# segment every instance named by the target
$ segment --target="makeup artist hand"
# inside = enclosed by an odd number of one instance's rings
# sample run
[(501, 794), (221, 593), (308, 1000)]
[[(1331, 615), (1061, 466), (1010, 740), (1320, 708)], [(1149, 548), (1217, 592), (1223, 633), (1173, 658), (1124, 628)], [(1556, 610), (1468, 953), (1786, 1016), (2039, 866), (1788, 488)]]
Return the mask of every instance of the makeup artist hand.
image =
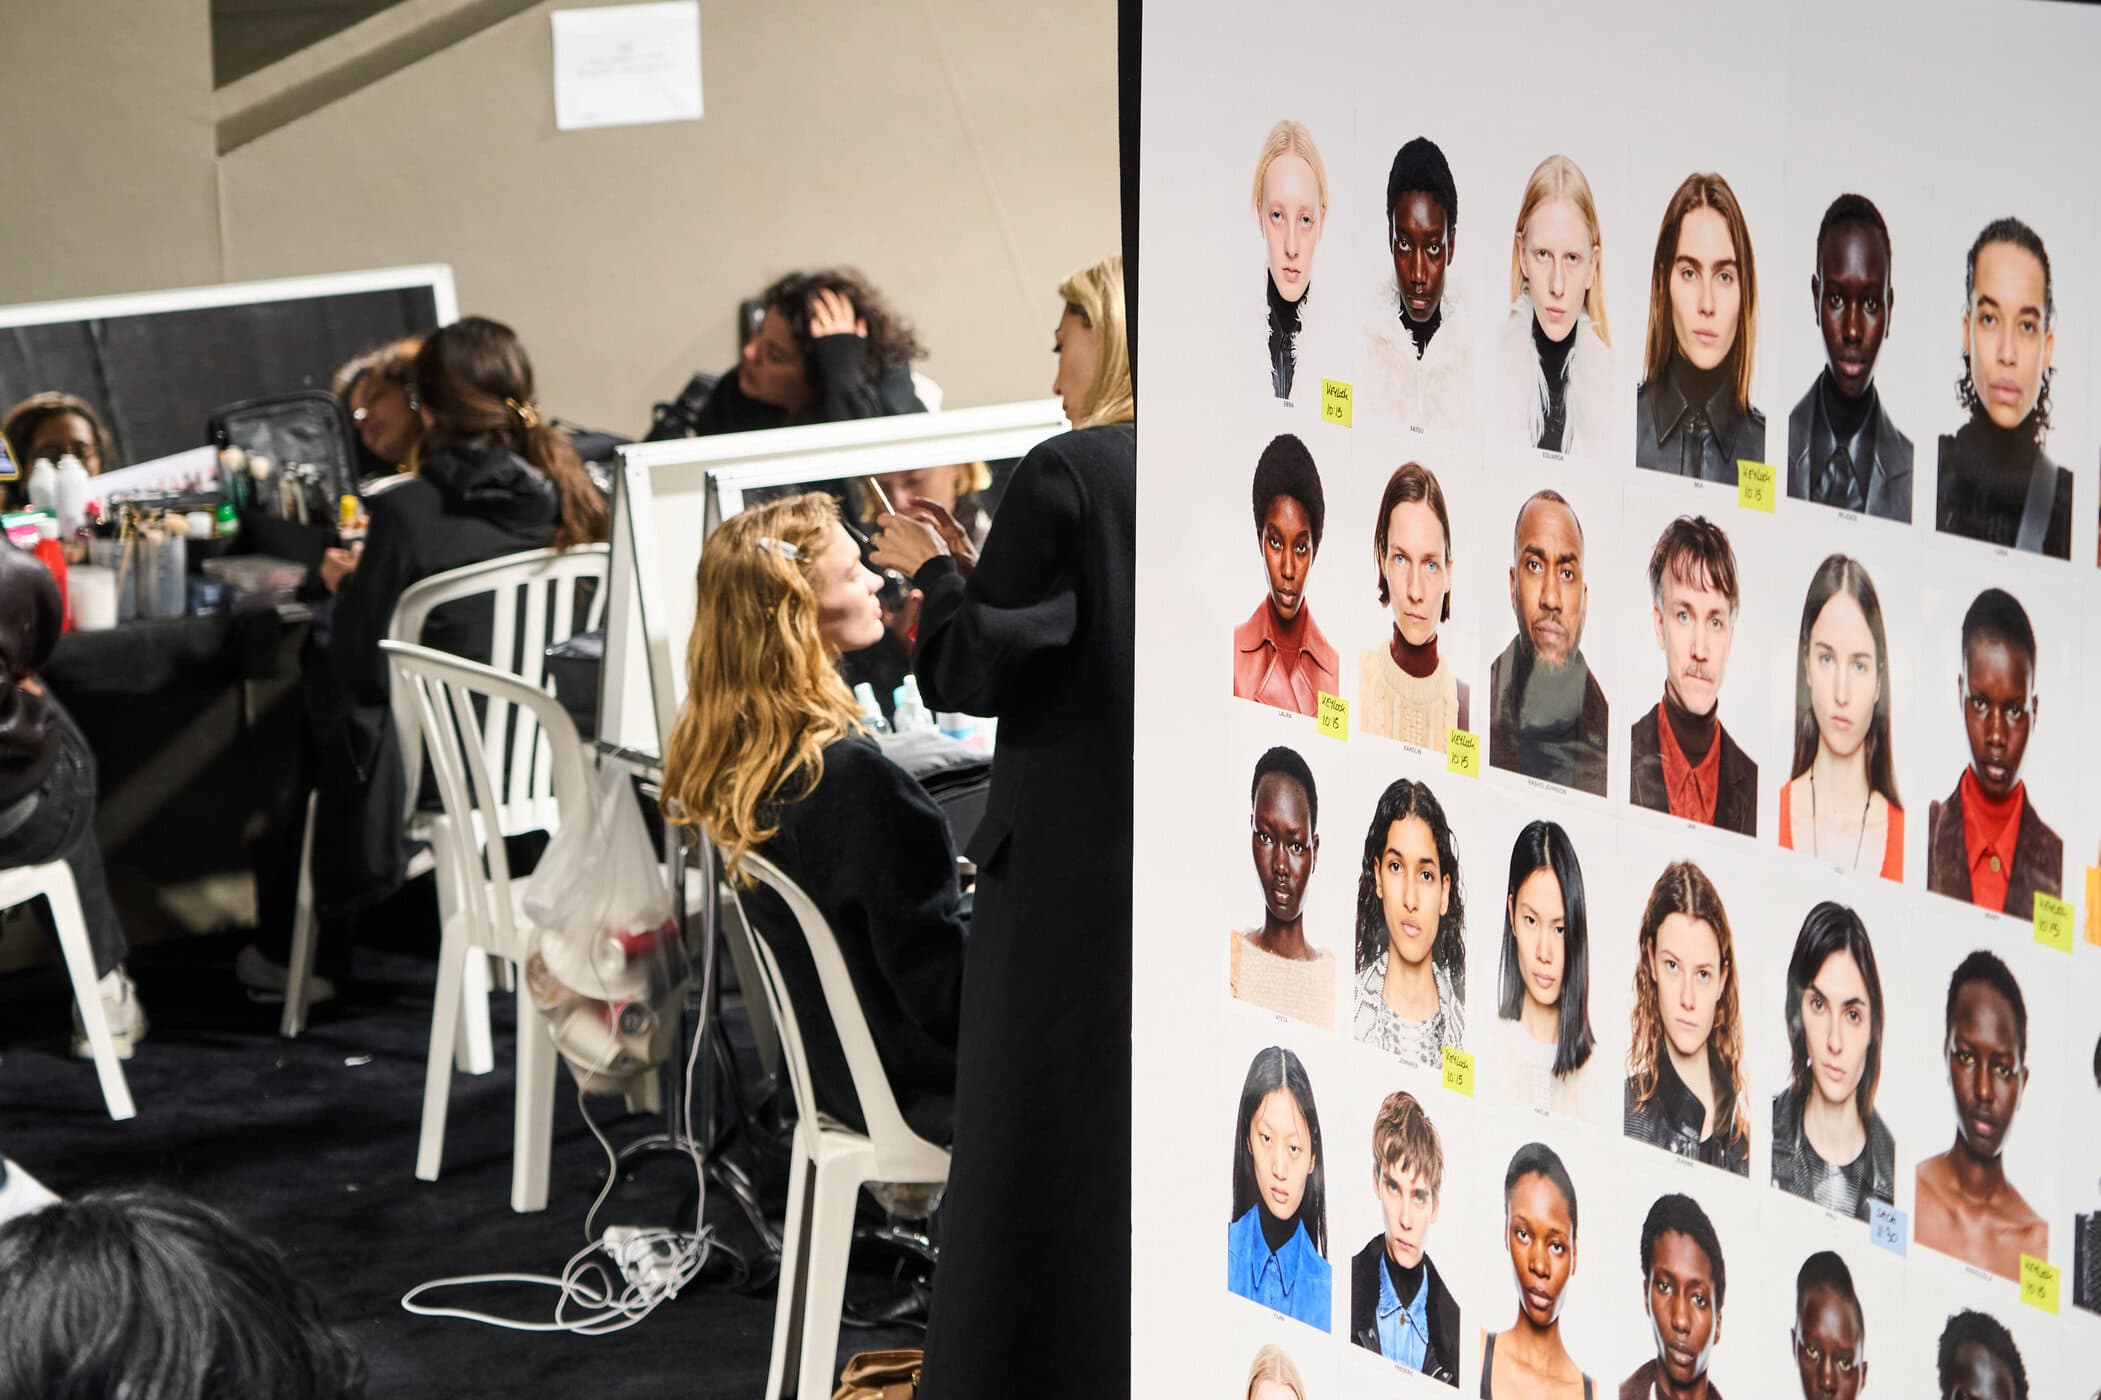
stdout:
[(331, 548), (326, 550), (318, 568), (319, 577), (324, 587), (332, 594), (337, 591), (343, 579), (356, 569), (362, 550), (362, 543), (352, 548)]
[(907, 514), (916, 519), (933, 526), (941, 537), (947, 552), (954, 557), (958, 573), (964, 575), (971, 573), (978, 559), (977, 550), (968, 533), (948, 509), (930, 500), (918, 500), (908, 507)]
[(910, 579), (932, 558), (952, 552), (935, 526), (922, 519), (885, 512), (876, 517), (877, 531), (869, 561), (878, 567), (896, 570)]

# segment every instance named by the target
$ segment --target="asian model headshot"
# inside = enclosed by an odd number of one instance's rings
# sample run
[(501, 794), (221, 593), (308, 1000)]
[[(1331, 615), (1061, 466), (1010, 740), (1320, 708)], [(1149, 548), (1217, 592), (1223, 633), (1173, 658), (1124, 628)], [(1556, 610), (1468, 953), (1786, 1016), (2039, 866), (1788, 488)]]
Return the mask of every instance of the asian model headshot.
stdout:
[(2037, 814), (2020, 773), (2027, 748), (2039, 720), (2036, 669), (2038, 651), (2032, 626), (2020, 602), (2001, 589), (1989, 588), (1978, 594), (1963, 618), (1958, 694), (1971, 759), (1950, 797), (1929, 804), (1928, 890), (2029, 921), (2037, 893), (2062, 896), (2063, 841)]
[(1592, 190), (1581, 169), (1565, 155), (1554, 155), (1539, 163), (1526, 183), (1512, 237), (1510, 308), (1497, 339), (1494, 420), (1501, 438), (1547, 451), (1567, 454), (1592, 449), (1604, 442), (1617, 393), (1602, 282), (1600, 226)]
[(2016, 218), (2000, 218), (1986, 226), (1968, 252), (1961, 347), (1964, 367), (1955, 393), (1968, 418), (1954, 434), (1940, 436), (1935, 522), (1939, 531), (2069, 560), (2074, 488), (2072, 471), (2054, 463), (2045, 450), (2050, 420), (2056, 309), (2048, 254), (2039, 234)]
[(2010, 1331), (1993, 1316), (1973, 1310), (1965, 1310), (1951, 1316), (1940, 1335), (1937, 1352), (1937, 1375), (1940, 1400), (2029, 1400), (2029, 1385), (2025, 1366)]
[(1472, 360), (1469, 333), (1448, 275), (1455, 253), (1458, 200), (1453, 173), (1441, 148), (1425, 137), (1415, 137), (1400, 147), (1391, 163), (1383, 205), (1394, 274), (1379, 285), (1367, 324), (1367, 381), (1357, 390), (1370, 410), (1428, 428), (1449, 429), (1467, 426), (1471, 411)]
[(1656, 1348), (1655, 1356), (1638, 1367), (1619, 1388), (1620, 1400), (1722, 1400), (1722, 1393), (1709, 1374), (1715, 1348), (1721, 1342), (1727, 1271), (1718, 1235), (1705, 1212), (1691, 1197), (1673, 1192), (1658, 1199), (1647, 1214), (1640, 1236), (1640, 1259), (1645, 1311)]
[(1511, 1326), (1501, 1333), (1482, 1332), (1480, 1400), (1595, 1400), (1595, 1383), (1571, 1358), (1560, 1332), (1560, 1315), (1578, 1264), (1578, 1204), (1575, 1186), (1561, 1158), (1545, 1143), (1531, 1142), (1517, 1149), (1505, 1173), (1505, 1240), (1518, 1298), (1518, 1312)]
[(1397, 468), (1387, 482), (1376, 519), (1373, 539), (1379, 602), (1391, 611), (1392, 629), (1384, 645), (1368, 648), (1360, 655), (1358, 692), (1353, 709), (1357, 730), (1444, 753), (1450, 728), (1470, 729), (1470, 690), (1438, 650), (1438, 627), (1451, 616), (1452, 551), (1450, 521), (1444, 493), (1434, 473), (1412, 461)]
[(1944, 1054), (1956, 1118), (1956, 1135), (1948, 1151), (1923, 1160), (1916, 1170), (1915, 1237), (1917, 1242), (2004, 1278), (2018, 1279), (2021, 1255), (2048, 1258), (2048, 1224), (2006, 1177), (2003, 1153), (2029, 1081), (2026, 1004), (2008, 967), (1988, 950), (1970, 953), (1952, 974), (1947, 998)]
[(1273, 1343), (1259, 1349), (1251, 1363), (1244, 1400), (1307, 1400), (1303, 1378), (1297, 1366), (1282, 1348)]
[(1634, 724), (1630, 737), (1630, 801), (1645, 808), (1745, 835), (1755, 835), (1757, 808), (1757, 768), (1719, 721), (1718, 699), (1735, 633), (1740, 596), (1736, 559), (1727, 535), (1704, 516), (1680, 516), (1665, 527), (1652, 551), (1648, 568), (1656, 640), (1667, 664), (1662, 699)]
[(1739, 460), (1765, 461), (1765, 417), (1750, 401), (1755, 353), (1757, 304), (1755, 262), (1745, 217), (1730, 186), (1720, 174), (1696, 173), (1683, 180), (1668, 204), (1653, 255), (1643, 378), (1636, 395), (1636, 466), (1717, 483), (1736, 484)]
[(1372, 1180), (1385, 1225), (1354, 1257), (1351, 1264), (1350, 1340), (1400, 1366), (1454, 1387), (1458, 1385), (1460, 1308), (1427, 1252), (1427, 1235), (1437, 1220), (1445, 1165), (1439, 1137), (1420, 1101), (1404, 1090), (1386, 1095), (1372, 1126)]
[(1744, 1044), (1732, 933), (1717, 890), (1699, 866), (1681, 860), (1667, 867), (1651, 890), (1640, 925), (1623, 1102), (1623, 1130), (1627, 1137), (1741, 1176), (1748, 1175), (1750, 1140)]
[(1252, 500), (1256, 543), (1266, 571), (1267, 592), (1250, 617), (1234, 630), (1233, 695), (1284, 710), (1313, 716), (1320, 692), (1338, 693), (1339, 654), (1312, 619), (1304, 591), (1320, 547), (1325, 519), (1325, 500), (1320, 477), (1311, 455), (1299, 437), (1283, 433), (1272, 440), (1260, 456), (1253, 479)]
[(1772, 1180), (1777, 1187), (1842, 1216), (1868, 1220), (1872, 1201), (1895, 1204), (1895, 1147), (1892, 1134), (1874, 1107), (1885, 1040), (1885, 1004), (1874, 952), (1866, 927), (1854, 910), (1828, 900), (1813, 906), (1803, 923), (1788, 967), (1784, 1012), (1790, 1050), (1790, 1082), (1772, 1101)]
[(1311, 946), (1304, 933), (1303, 903), (1319, 852), (1317, 788), (1311, 769), (1294, 749), (1277, 745), (1257, 760), (1251, 790), (1251, 842), (1254, 866), (1265, 906), (1260, 927), (1230, 932), (1229, 987), (1235, 998), (1328, 1030), (1334, 1027), (1335, 966), (1332, 952)]
[(1826, 209), (1818, 233), (1811, 296), (1827, 364), (1788, 416), (1787, 490), (1791, 498), (1908, 523), (1912, 517), (1913, 444), (1890, 420), (1874, 383), (1875, 367), (1893, 319), (1892, 246), (1884, 218), (1871, 200), (1856, 194), (1842, 194)]
[(1580, 648), (1588, 598), (1582, 526), (1568, 500), (1552, 489), (1542, 489), (1521, 506), (1513, 532), (1513, 559), (1509, 574), (1510, 600), (1518, 629), (1514, 639), (1491, 665), (1491, 726), (1488, 761), (1494, 767), (1602, 796), (1606, 793), (1609, 705)]
[(1499, 1045), (1492, 1063), (1507, 1096), (1538, 1111), (1583, 1116), (1596, 1042), (1588, 1014), (1589, 948), (1583, 875), (1573, 844), (1559, 823), (1535, 819), (1521, 830), (1511, 850), (1500, 956), (1498, 1002)]
[(1851, 870), (1865, 870), (1896, 882), (1903, 878), (1904, 813), (1895, 781), (1891, 734), (1888, 651), (1883, 616), (1872, 580), (1856, 559), (1833, 553), (1819, 564), (1807, 592), (1798, 632), (1794, 747), (1789, 779), (1781, 790), (1777, 814), (1779, 844)]
[(1445, 1047), (1463, 1048), (1465, 1025), (1464, 897), (1455, 838), (1441, 804), (1427, 784), (1405, 779), (1390, 784), (1380, 797), (1367, 831), (1357, 884), (1353, 1037), (1416, 1068), (1441, 1069)]
[(1256, 1054), (1241, 1092), (1233, 1150), (1232, 1211), (1228, 1235), (1228, 1287), (1232, 1293), (1324, 1332), (1331, 1331), (1331, 1266), (1326, 1255), (1325, 1200), (1320, 1124), (1308, 1076), (1296, 1054), (1274, 1045)]
[(1298, 364), (1313, 357), (1309, 352), (1315, 343), (1309, 332), (1310, 282), (1315, 254), (1327, 217), (1328, 191), (1325, 168), (1309, 130), (1298, 121), (1282, 120), (1272, 127), (1262, 145), (1255, 169), (1251, 203), (1268, 252), (1265, 289), (1269, 383), (1274, 398), (1287, 399), (1292, 395)]
[(1828, 1249), (1808, 1256), (1797, 1273), (1791, 1342), (1804, 1400), (1856, 1400), (1866, 1387), (1868, 1376), (1865, 1315), (1850, 1270), (1841, 1256)]

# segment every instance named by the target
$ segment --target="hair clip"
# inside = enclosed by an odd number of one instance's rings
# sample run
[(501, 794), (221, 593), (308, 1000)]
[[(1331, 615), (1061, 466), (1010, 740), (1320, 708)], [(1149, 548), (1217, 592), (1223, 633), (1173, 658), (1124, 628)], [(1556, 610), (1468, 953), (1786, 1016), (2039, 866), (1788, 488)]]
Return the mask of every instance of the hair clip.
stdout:
[(770, 551), (791, 562), (799, 561), (801, 555), (799, 549), (792, 543), (769, 536), (761, 536), (756, 540), (759, 547)]
[(541, 416), (537, 406), (529, 402), (521, 402), (515, 398), (505, 397), (504, 402), (519, 418), (528, 430), (539, 428), (541, 421)]

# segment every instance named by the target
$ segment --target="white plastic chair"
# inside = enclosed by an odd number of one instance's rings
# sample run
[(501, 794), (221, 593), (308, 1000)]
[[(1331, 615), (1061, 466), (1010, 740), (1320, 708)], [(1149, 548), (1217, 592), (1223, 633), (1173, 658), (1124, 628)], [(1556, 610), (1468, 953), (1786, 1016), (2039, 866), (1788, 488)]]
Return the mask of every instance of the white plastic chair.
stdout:
[[(429, 648), (384, 641), (394, 695), (407, 701), (435, 774), (444, 811), (431, 822), (432, 850), (446, 895), (416, 1172), (423, 1181), (439, 1176), (455, 1046), (468, 968), (484, 964), (475, 953), (493, 954), (519, 967), (528, 954), (532, 930), (519, 907), (524, 888), (513, 885), (501, 833), (534, 828), (520, 824), (546, 804), (555, 808), (550, 823), (590, 820), (582, 745), (572, 719), (554, 698), (512, 675)], [(512, 1209), (543, 1210), (546, 1204), (556, 1054), (548, 1029), (520, 976), (516, 988), (517, 1046)], [(500, 784), (490, 755), (502, 755), (507, 743), (525, 755), (531, 781)]]
[[(597, 583), (582, 630), (600, 627), (605, 608), (609, 547), (600, 543), (565, 550), (543, 549), (505, 556), (431, 576), (407, 588), (397, 603), (388, 628), (389, 640), (419, 642), (430, 613), (443, 606), (487, 595), (493, 599), (492, 668), (519, 678), (537, 690), (545, 688), (544, 648), (575, 633), (577, 587), (585, 579)], [(280, 1034), (293, 1039), (304, 1029), (315, 942), (311, 865), (315, 798), (310, 794), (302, 843), (292, 945)], [(412, 838), (428, 840), (428, 832), (414, 810), (422, 762), (422, 743), (408, 699), (395, 692), (390, 698), (408, 786), (408, 808), (403, 817)], [(487, 978), (478, 970), (470, 976), (468, 1034), (460, 1043), (462, 1069), (483, 1074), (494, 1065), (485, 1002)], [(494, 773), (532, 772), (522, 748), (514, 749), (513, 761), (505, 764), (498, 746), (487, 751)], [(411, 877), (434, 867), (427, 852), (411, 862)], [(506, 803), (525, 820), (530, 810)], [(441, 916), (446, 891), (440, 878)]]
[(135, 1109), (113, 1042), (99, 993), (87, 928), (70, 868), (62, 861), (0, 869), (0, 909), (10, 908), (42, 895), (48, 900), (53, 922), (111, 1119), (122, 1121), (135, 1117)]
[[(802, 1033), (775, 956), (737, 898), (741, 926), (747, 931), (774, 1019), (797, 1106), (776, 1317), (765, 1400), (796, 1394), (803, 1400), (825, 1400), (833, 1391), (844, 1288), (858, 1192), (865, 1183), (929, 1184), (947, 1181), (951, 1154), (919, 1136), (903, 1119), (832, 931), (807, 894), (765, 858), (746, 853), (741, 867), (777, 894), (791, 911), (809, 948), (868, 1131), (859, 1133), (820, 1113), (815, 1100)], [(791, 1353), (797, 1357), (796, 1386), (785, 1390)]]

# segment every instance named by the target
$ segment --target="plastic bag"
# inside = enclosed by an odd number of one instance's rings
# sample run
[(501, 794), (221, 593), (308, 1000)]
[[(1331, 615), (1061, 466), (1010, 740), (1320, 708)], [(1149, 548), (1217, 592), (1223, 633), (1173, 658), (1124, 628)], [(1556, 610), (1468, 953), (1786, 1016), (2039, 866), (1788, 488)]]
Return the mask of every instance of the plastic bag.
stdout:
[(627, 1092), (630, 1081), (676, 1050), (676, 1012), (690, 969), (668, 885), (627, 774), (614, 764), (600, 767), (591, 802), (591, 822), (566, 825), (558, 831), (526, 885), (522, 907), (533, 928), (524, 970), (529, 994), (548, 1022), (555, 1043), (586, 1092)]

